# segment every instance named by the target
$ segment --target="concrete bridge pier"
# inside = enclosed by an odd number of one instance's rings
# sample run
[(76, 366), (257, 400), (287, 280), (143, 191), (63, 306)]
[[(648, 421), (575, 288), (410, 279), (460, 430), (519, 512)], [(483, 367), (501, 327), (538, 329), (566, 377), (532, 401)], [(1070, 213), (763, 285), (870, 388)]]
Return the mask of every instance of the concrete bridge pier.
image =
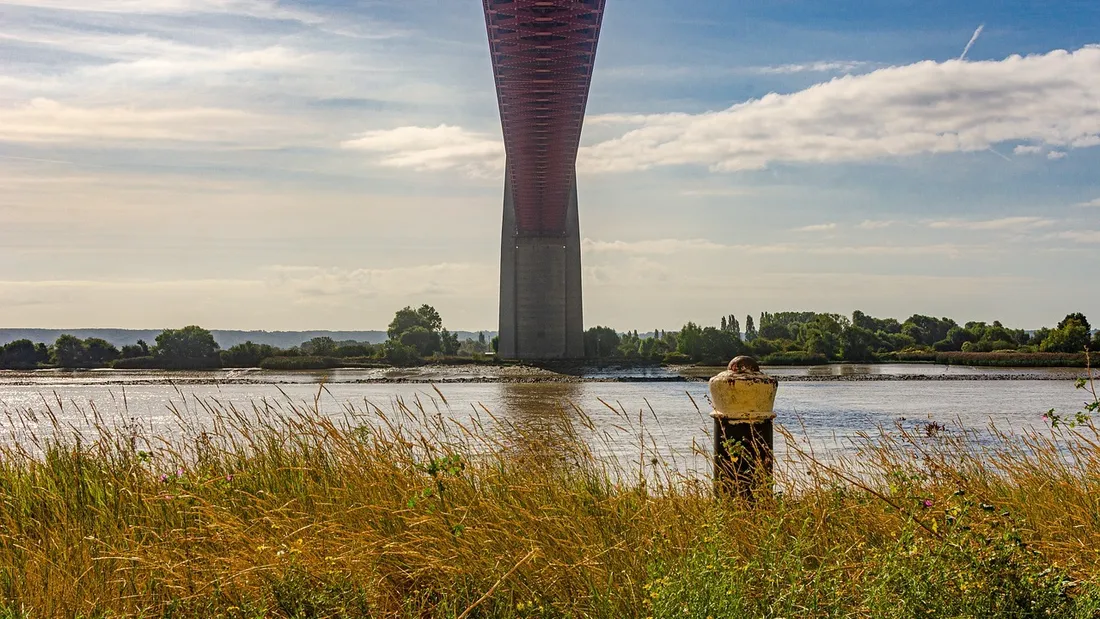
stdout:
[(510, 173), (506, 172), (501, 253), (499, 335), (498, 354), (501, 358), (534, 360), (582, 358), (584, 354), (581, 279), (581, 256), (577, 192), (575, 174), (568, 207), (564, 235), (536, 236), (518, 234), (516, 224), (515, 203)]

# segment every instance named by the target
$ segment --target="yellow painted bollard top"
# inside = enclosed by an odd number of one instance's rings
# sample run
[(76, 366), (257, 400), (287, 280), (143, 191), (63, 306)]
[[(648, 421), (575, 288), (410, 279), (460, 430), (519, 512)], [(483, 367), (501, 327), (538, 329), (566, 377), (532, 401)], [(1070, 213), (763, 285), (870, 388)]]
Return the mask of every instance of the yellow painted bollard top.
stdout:
[(755, 359), (743, 356), (732, 360), (727, 369), (710, 379), (709, 386), (713, 408), (712, 417), (735, 423), (758, 423), (775, 419), (774, 402), (776, 397), (778, 382), (775, 378), (761, 372)]

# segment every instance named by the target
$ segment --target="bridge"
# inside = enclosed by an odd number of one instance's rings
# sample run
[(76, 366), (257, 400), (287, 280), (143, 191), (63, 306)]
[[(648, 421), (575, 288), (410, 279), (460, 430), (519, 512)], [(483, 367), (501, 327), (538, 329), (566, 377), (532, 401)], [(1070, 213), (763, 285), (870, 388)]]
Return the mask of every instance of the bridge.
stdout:
[(499, 334), (498, 354), (503, 358), (522, 359), (580, 358), (584, 354), (581, 280), (581, 261), (576, 172), (576, 159), (606, 0), (483, 0), (507, 159), (505, 175), (501, 264)]

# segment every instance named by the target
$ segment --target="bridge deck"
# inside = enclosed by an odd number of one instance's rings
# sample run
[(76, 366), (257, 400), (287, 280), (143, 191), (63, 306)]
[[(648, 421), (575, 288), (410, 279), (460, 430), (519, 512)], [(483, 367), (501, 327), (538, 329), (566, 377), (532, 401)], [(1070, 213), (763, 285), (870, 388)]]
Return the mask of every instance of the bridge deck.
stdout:
[(516, 236), (546, 236), (565, 235), (570, 195), (575, 183), (576, 159), (604, 9), (605, 0), (483, 0), (515, 206)]

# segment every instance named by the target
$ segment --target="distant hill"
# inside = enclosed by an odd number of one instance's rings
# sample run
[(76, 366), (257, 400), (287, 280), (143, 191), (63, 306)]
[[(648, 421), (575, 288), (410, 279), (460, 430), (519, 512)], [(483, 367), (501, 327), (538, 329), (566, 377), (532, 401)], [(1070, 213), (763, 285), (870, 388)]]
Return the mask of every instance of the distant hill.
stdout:
[[(375, 344), (384, 342), (387, 338), (385, 331), (264, 331), (212, 330), (213, 337), (223, 349), (248, 341), (284, 348), (297, 346), (315, 337), (329, 337), (338, 342), (350, 340)], [(93, 337), (105, 340), (119, 347), (135, 343), (139, 340), (144, 340), (151, 345), (162, 330), (98, 329), (0, 329), (0, 345), (13, 341), (23, 339), (51, 344), (62, 334), (69, 334), (82, 339)], [(458, 331), (458, 337), (461, 342), (468, 338), (477, 339), (478, 332)], [(487, 340), (496, 335), (496, 331), (485, 331)]]

